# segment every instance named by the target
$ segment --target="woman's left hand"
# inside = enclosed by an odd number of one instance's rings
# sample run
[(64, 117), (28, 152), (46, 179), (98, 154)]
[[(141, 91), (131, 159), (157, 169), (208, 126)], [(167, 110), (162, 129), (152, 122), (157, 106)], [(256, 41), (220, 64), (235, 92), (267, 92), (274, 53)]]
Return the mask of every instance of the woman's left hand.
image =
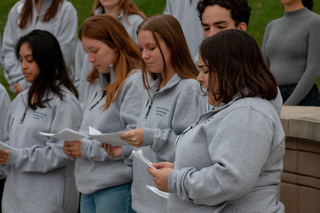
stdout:
[(64, 151), (68, 157), (71, 157), (82, 158), (81, 149), (81, 144), (82, 140), (78, 140), (80, 141), (66, 141), (65, 140), (64, 145), (63, 147)]
[(10, 150), (0, 150), (0, 164), (2, 165), (6, 165), (7, 164), (7, 160), (10, 152)]
[(148, 170), (148, 172), (152, 175), (153, 179), (154, 182), (156, 187), (160, 190), (165, 192), (169, 192), (168, 187), (168, 179), (170, 174), (173, 169), (171, 168), (153, 169), (149, 167)]
[(124, 133), (120, 135), (120, 138), (135, 147), (142, 147), (143, 143), (144, 136), (144, 132), (143, 128), (137, 128), (139, 129), (135, 129), (129, 130)]

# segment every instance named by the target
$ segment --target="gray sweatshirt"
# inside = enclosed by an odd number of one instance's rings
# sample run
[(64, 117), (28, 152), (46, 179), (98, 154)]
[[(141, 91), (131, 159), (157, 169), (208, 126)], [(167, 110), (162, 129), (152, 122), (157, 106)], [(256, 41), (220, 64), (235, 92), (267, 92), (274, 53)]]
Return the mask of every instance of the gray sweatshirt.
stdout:
[(203, 39), (204, 39), (203, 30), (201, 23), (196, 10), (197, 4), (199, 0), (167, 0), (166, 3), (165, 9), (163, 13), (171, 15), (175, 17), (179, 22), (182, 28), (192, 57), (196, 62), (198, 58), (196, 56), (199, 50), (199, 47)]
[(55, 17), (48, 22), (42, 22), (42, 17), (50, 6), (53, 0), (43, 0), (39, 13), (35, 6), (34, 0), (33, 1), (33, 16), (30, 24), (28, 24), (23, 30), (18, 26), (20, 14), (25, 1), (21, 0), (16, 3), (10, 11), (8, 17), (3, 36), (3, 42), (1, 56), (3, 58), (2, 62), (4, 70), (4, 74), (7, 81), (11, 86), (19, 82), (20, 86), (24, 90), (28, 88), (28, 84), (25, 80), (21, 70), (20, 64), (15, 54), (15, 46), (20, 37), (36, 29), (46, 30), (52, 33), (57, 39), (61, 47), (65, 61), (70, 73), (71, 79), (73, 79), (73, 63), (76, 45), (78, 21), (77, 20), (77, 12), (71, 3), (67, 1), (63, 2)]
[[(195, 122), (197, 118), (198, 99), (200, 92), (200, 87), (198, 81), (191, 79), (181, 79), (176, 73), (163, 88), (157, 91), (161, 78), (156, 79), (151, 85), (151, 90), (145, 95), (146, 99), (143, 103), (143, 107), (138, 122), (137, 128), (144, 128), (144, 138), (142, 150), (143, 155), (152, 162), (170, 161), (174, 162), (174, 143), (178, 135), (186, 128)], [(166, 212), (166, 200), (162, 198), (145, 188), (145, 185), (149, 185), (154, 186), (152, 177), (147, 171), (147, 166), (137, 159), (133, 157), (133, 172), (132, 201), (133, 209), (140, 213)]]
[(286, 12), (283, 17), (272, 21), (267, 25), (264, 36), (262, 47), (262, 52), (266, 63), (277, 80), (278, 85), (297, 84), (296, 88), (284, 104), (287, 105), (296, 105), (303, 100), (310, 91), (320, 74), (320, 62), (319, 58), (320, 50), (320, 16), (304, 7), (303, 9), (291, 12)]
[[(127, 130), (136, 128), (137, 119), (139, 117), (142, 105), (142, 97), (144, 93), (144, 89), (142, 81), (142, 77), (140, 71), (136, 71), (136, 73), (131, 74), (125, 81), (118, 97), (109, 107), (107, 110), (103, 110), (103, 106), (106, 98), (103, 93), (99, 84), (90, 84), (90, 89), (95, 90), (93, 97), (88, 97), (90, 100), (85, 107), (83, 121), (80, 130), (81, 132), (88, 133), (89, 126), (93, 127), (103, 133), (117, 132), (122, 130), (126, 131)], [(122, 159), (111, 159), (104, 150), (105, 149), (100, 148), (100, 142), (88, 137), (83, 140), (81, 144), (81, 153), (83, 157), (82, 159), (76, 159), (75, 175), (77, 188), (81, 193), (90, 194), (102, 189), (127, 183), (132, 181), (132, 167), (125, 164)]]
[[(27, 106), (27, 97), (28, 89), (19, 94), (12, 103), (5, 124), (5, 138), (4, 142), (15, 148), (10, 151), (6, 166), (9, 171), (5, 184), (2, 203), (3, 212), (10, 212), (14, 213), (18, 212), (31, 213), (39, 212), (44, 213), (68, 213), (77, 212), (78, 207), (79, 195), (75, 185), (74, 174), (74, 160), (68, 158), (65, 154), (62, 148), (64, 141), (39, 134), (39, 132), (45, 132), (56, 133), (66, 128), (78, 130), (81, 124), (82, 110), (75, 96), (69, 92), (64, 92), (65, 96), (63, 100), (51, 93), (48, 97), (51, 99), (46, 107), (33, 110)], [(6, 168), (0, 168), (1, 171)]]
[[(92, 68), (92, 63), (88, 62), (88, 55), (83, 48), (80, 40), (78, 40), (77, 47), (76, 46), (75, 65), (75, 81), (74, 79), (75, 84), (78, 89), (79, 93), (79, 100), (80, 102), (84, 102), (84, 101), (87, 96), (91, 96), (93, 94), (88, 94), (89, 81), (88, 83), (87, 78), (87, 77), (93, 67)], [(137, 35), (136, 31), (138, 27), (143, 20), (144, 19), (140, 16), (136, 14), (130, 15), (128, 15), (128, 20), (130, 24), (128, 24), (125, 15), (123, 10), (117, 18), (123, 25), (127, 31), (130, 36), (137, 42)], [(99, 6), (95, 12), (95, 16), (97, 14), (102, 14), (103, 12), (103, 6)]]
[[(9, 108), (11, 101), (11, 100), (6, 90), (3, 86), (4, 85), (0, 84), (0, 141), (3, 141), (4, 139), (4, 127), (5, 121)], [(1, 66), (0, 68), (1, 70)]]
[(285, 149), (285, 136), (279, 116), (271, 102), (257, 97), (240, 99), (236, 96), (230, 103), (221, 106), (203, 115), (198, 122), (184, 131), (176, 142), (176, 151), (175, 166), (169, 177), (168, 186), (170, 193), (168, 201), (168, 212), (192, 212), (211, 213), (221, 212), (225, 213), (270, 212), (284, 212), (284, 206), (277, 198), (279, 190), (283, 165), (282, 159)]

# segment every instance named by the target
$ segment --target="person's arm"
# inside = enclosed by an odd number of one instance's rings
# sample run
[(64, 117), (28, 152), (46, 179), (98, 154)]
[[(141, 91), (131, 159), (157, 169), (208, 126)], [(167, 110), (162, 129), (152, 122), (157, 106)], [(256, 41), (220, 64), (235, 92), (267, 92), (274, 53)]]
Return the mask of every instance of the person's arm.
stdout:
[[(77, 31), (78, 23), (77, 14), (76, 10), (70, 2), (65, 2), (62, 4), (67, 4), (63, 12), (60, 29), (56, 37), (59, 42), (64, 58), (67, 68), (72, 68), (69, 72), (74, 70), (73, 69), (73, 63), (75, 56), (75, 51), (77, 43)], [(74, 79), (73, 78), (74, 73), (69, 73), (72, 78), (70, 79)]]
[(11, 101), (9, 96), (6, 91), (4, 87), (0, 84), (0, 118), (0, 141), (3, 141), (4, 139), (4, 128), (5, 120), (9, 110), (9, 108)]
[(268, 68), (270, 68), (270, 63), (266, 50), (266, 45), (268, 41), (269, 37), (269, 32), (272, 26), (270, 22), (266, 27), (265, 30), (262, 43), (262, 47), (261, 51), (266, 65), (267, 65)]
[[(85, 50), (83, 49), (81, 41), (78, 39), (76, 47), (75, 56), (75, 75), (74, 84), (78, 90), (79, 92), (80, 81), (82, 69), (85, 58), (85, 54), (86, 54)], [(88, 61), (87, 63), (89, 63)]]
[[(19, 27), (17, 24), (17, 18), (19, 15), (16, 10), (16, 7), (13, 7), (10, 11), (9, 13), (7, 22), (4, 30), (3, 37), (2, 49), (1, 53), (2, 63), (4, 71), (4, 75), (7, 81), (10, 85), (13, 92), (16, 92), (13, 88), (13, 86), (17, 83), (21, 81), (25, 82), (21, 69), (20, 64), (15, 54), (15, 46), (18, 40), (18, 38), (16, 37), (18, 33), (16, 32)], [(20, 86), (24, 86), (22, 85), (26, 84), (21, 82)], [(27, 88), (23, 88), (21, 89), (25, 89)]]
[[(11, 150), (7, 161), (7, 165), (11, 165), (23, 172), (32, 172), (45, 173), (65, 166), (73, 162), (73, 159), (69, 159), (65, 154), (63, 150), (63, 142), (65, 141), (53, 138), (49, 138), (46, 136), (39, 136), (37, 131), (35, 134), (37, 138), (42, 138), (40, 139), (46, 142), (44, 146), (35, 145), (25, 148), (15, 148)], [(78, 130), (80, 126), (82, 117), (82, 110), (76, 98), (72, 96), (72, 98), (68, 97), (64, 97), (64, 100), (54, 105), (50, 109), (55, 112), (52, 117), (51, 132), (59, 132), (64, 128), (68, 128)], [(6, 130), (7, 140), (10, 141), (8, 134), (10, 130), (11, 116), (6, 120)]]
[(306, 68), (302, 76), (294, 90), (287, 100), (285, 101), (284, 105), (298, 105), (307, 95), (316, 82), (317, 79), (320, 75), (320, 62), (319, 58), (320, 50), (320, 17), (312, 21), (309, 25), (307, 35), (308, 33), (308, 49), (306, 63)]
[[(213, 132), (211, 127), (207, 127), (206, 132), (206, 140), (201, 143), (208, 143), (208, 151), (210, 156), (211, 166), (205, 167), (200, 170), (190, 167), (185, 167), (179, 170), (174, 169), (169, 176), (168, 186), (169, 192), (174, 193), (182, 200), (188, 201), (200, 205), (207, 205), (212, 206), (220, 204), (224, 202), (236, 199), (250, 192), (256, 184), (261, 171), (265, 164), (274, 164), (273, 169), (281, 171), (280, 165), (284, 150), (274, 148), (273, 152), (277, 152), (277, 158), (272, 160), (276, 162), (267, 162), (272, 148), (273, 133), (276, 132), (272, 121), (259, 112), (247, 108), (234, 110), (227, 115), (219, 125), (217, 131)], [(281, 139), (284, 145), (284, 132)]]
[(172, 5), (170, 4), (174, 4), (174, 1), (176, 0), (166, 0), (166, 4), (164, 9), (163, 14), (168, 15), (172, 15)]

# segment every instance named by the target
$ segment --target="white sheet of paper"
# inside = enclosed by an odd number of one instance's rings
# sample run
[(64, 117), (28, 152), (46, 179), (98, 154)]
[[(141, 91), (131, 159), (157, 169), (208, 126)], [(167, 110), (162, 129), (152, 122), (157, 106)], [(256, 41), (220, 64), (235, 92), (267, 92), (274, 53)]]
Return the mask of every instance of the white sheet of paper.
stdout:
[(155, 187), (147, 185), (145, 187), (156, 194), (166, 199), (168, 199), (169, 195), (169, 193), (165, 192), (164, 192), (160, 190)]
[(13, 148), (11, 146), (4, 143), (0, 141), (0, 150), (10, 150)]
[(61, 140), (68, 141), (76, 141), (81, 139), (85, 137), (86, 137), (86, 135), (82, 133), (76, 131), (68, 128), (66, 128), (61, 131), (57, 133), (49, 133), (39, 132), (39, 134), (47, 136), (56, 138)]
[(142, 150), (140, 149), (135, 151), (134, 149), (132, 152), (132, 154), (148, 166), (152, 168), (152, 169), (156, 169), (149, 160), (144, 157), (142, 153)]
[(120, 139), (120, 135), (124, 133), (124, 131), (115, 132), (111, 133), (102, 133), (94, 128), (93, 127), (89, 127), (89, 136), (93, 138), (102, 143), (106, 143), (112, 145), (112, 146), (116, 146), (129, 145), (128, 143)]

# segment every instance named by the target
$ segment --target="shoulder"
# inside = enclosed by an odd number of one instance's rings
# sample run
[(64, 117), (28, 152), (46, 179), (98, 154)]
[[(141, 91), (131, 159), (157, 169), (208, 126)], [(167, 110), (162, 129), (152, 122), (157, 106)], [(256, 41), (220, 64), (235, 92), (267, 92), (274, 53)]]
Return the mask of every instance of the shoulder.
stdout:
[(72, 3), (68, 1), (63, 1), (62, 6), (61, 4), (61, 9), (59, 9), (63, 11), (67, 11), (72, 12), (70, 11), (75, 12), (76, 12), (76, 10)]
[(128, 19), (130, 23), (139, 22), (140, 23), (144, 20), (140, 15), (136, 14), (130, 14), (132, 15), (128, 15)]
[(180, 83), (179, 83), (181, 86), (182, 87), (189, 91), (196, 91), (200, 89), (200, 84), (197, 80), (193, 79), (181, 79)]
[(9, 15), (16, 15), (16, 16), (21, 14), (21, 12), (25, 2), (25, 0), (20, 0), (22, 1), (18, 1), (10, 10)]
[(123, 88), (128, 88), (134, 86), (139, 86), (143, 87), (142, 75), (141, 70), (135, 69), (131, 71), (125, 80)]

